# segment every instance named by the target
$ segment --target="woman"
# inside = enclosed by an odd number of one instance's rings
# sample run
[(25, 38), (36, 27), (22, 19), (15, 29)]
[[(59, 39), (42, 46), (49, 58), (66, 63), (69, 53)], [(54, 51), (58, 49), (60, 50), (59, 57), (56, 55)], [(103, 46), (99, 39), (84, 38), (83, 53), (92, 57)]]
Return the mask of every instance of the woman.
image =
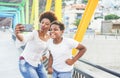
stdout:
[(48, 34), (48, 31), (50, 27), (51, 22), (55, 20), (57, 20), (57, 19), (54, 13), (50, 11), (46, 11), (48, 12), (44, 12), (40, 15), (39, 19), (40, 25), (39, 29), (40, 28), (39, 30), (34, 30), (31, 32), (25, 35), (20, 32), (23, 31), (24, 31), (24, 26), (21, 24), (17, 24), (15, 29), (15, 33), (18, 40), (20, 44), (26, 44), (25, 48), (24, 50), (20, 56), (19, 63), (19, 67), (20, 71), (24, 78), (47, 78), (45, 71), (45, 70), (41, 61), (39, 60), (42, 59), (42, 56), (47, 48), (47, 47), (46, 43), (49, 38), (50, 38)]
[[(52, 73), (52, 78), (72, 78), (73, 64), (84, 54), (86, 50), (85, 46), (84, 46), (75, 40), (74, 39), (66, 38), (62, 36), (64, 32), (65, 26), (64, 28), (64, 24), (58, 21), (53, 21), (55, 22), (52, 22), (50, 29), (50, 34), (52, 39), (48, 40), (48, 48), (50, 51), (50, 55), (48, 65), (48, 73)], [(78, 51), (79, 52), (75, 55), (77, 56), (72, 57), (72, 52), (71, 52), (73, 48), (76, 48)]]

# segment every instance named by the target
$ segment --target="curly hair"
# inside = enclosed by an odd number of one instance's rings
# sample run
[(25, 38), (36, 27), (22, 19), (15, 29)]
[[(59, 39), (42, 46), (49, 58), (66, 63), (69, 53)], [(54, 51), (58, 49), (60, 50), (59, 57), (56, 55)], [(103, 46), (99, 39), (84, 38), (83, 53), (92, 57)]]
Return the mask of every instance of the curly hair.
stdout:
[(52, 26), (54, 24), (59, 26), (60, 30), (65, 30), (65, 26), (62, 22), (55, 20), (57, 21), (53, 21), (50, 26)]
[(41, 15), (40, 13), (39, 20), (40, 23), (42, 19), (45, 18), (49, 19), (51, 23), (52, 22), (58, 19), (56, 18), (58, 17), (56, 17), (54, 12), (52, 11), (45, 11), (47, 12), (43, 12)]

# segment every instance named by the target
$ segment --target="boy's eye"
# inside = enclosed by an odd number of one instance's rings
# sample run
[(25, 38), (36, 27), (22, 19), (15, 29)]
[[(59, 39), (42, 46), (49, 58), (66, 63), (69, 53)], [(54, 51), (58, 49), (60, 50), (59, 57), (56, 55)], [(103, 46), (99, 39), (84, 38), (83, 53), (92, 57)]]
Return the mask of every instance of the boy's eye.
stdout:
[(58, 31), (58, 29), (54, 29), (54, 31)]
[(49, 23), (45, 23), (45, 25), (49, 25)]
[(52, 31), (52, 29), (48, 29), (51, 31)]
[(58, 31), (58, 29), (50, 29), (50, 31)]

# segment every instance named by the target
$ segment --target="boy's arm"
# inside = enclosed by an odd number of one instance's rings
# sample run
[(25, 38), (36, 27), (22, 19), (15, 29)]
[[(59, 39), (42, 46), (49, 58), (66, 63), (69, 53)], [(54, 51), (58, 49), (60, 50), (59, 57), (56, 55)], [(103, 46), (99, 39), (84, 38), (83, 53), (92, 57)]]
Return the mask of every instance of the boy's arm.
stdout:
[(86, 47), (81, 44), (77, 44), (79, 45), (75, 48), (78, 50), (79, 50), (77, 54), (71, 59), (67, 59), (66, 62), (68, 65), (72, 65), (83, 55), (86, 51)]
[(52, 68), (53, 58), (51, 53), (50, 53), (48, 61), (48, 74), (52, 74), (53, 70)]
[(87, 50), (86, 47), (81, 44), (80, 44), (75, 48), (79, 50), (77, 54), (75, 54), (77, 55), (73, 57), (73, 61), (76, 62), (86, 51)]

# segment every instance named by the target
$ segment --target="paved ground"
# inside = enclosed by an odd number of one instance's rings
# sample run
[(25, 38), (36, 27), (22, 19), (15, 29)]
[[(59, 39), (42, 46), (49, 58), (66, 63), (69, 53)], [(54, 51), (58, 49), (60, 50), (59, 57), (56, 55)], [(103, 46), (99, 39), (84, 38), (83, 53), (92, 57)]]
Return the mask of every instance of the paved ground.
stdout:
[(0, 31), (0, 78), (22, 78), (19, 72), (18, 67), (18, 59), (19, 53), (15, 46), (13, 40), (12, 42), (11, 35), (6, 31), (7, 32)]
[[(96, 65), (98, 65), (106, 68), (116, 72), (120, 73), (120, 56), (119, 58), (120, 52), (120, 37), (116, 38), (115, 36), (109, 36), (106, 38), (105, 36), (101, 36), (91, 37), (85, 36), (82, 42), (82, 44), (83, 44), (87, 47), (87, 51), (83, 57), (81, 58), (85, 59), (90, 62)], [(102, 76), (99, 78), (119, 78), (117, 77), (116, 77), (110, 74), (103, 71), (99, 70), (95, 68), (84, 64), (79, 62), (78, 64), (78, 68), (80, 68), (84, 70), (88, 70), (88, 71), (92, 72), (98, 76), (96, 78), (99, 76)]]
[(106, 67), (110, 69), (112, 69), (116, 71), (120, 72), (120, 56), (119, 58), (120, 53), (120, 37), (118, 37), (119, 39), (116, 39), (116, 38), (112, 36), (108, 36), (108, 37), (106, 40), (104, 36), (98, 36), (95, 38), (84, 38), (82, 42), (87, 48), (87, 51), (83, 57), (83, 58), (88, 60), (92, 62), (93, 63)]

